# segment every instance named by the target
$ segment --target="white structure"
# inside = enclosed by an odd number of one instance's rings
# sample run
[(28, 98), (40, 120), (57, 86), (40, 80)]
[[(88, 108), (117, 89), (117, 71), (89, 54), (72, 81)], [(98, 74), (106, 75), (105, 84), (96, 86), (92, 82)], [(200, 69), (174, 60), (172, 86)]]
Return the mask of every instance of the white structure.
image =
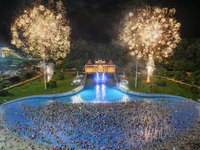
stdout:
[(123, 75), (119, 75), (118, 78), (119, 76), (120, 84), (122, 84), (124, 86), (128, 86), (129, 81), (128, 83), (128, 76), (127, 78), (123, 72)]
[(83, 83), (83, 80), (84, 76), (82, 75), (78, 75), (78, 72), (77, 75), (73, 80), (72, 84), (70, 85), (79, 85)]
[(8, 77), (13, 77), (18, 75), (19, 71), (17, 70), (12, 70), (8, 71), (4, 71), (6, 72), (3, 74), (10, 76)]

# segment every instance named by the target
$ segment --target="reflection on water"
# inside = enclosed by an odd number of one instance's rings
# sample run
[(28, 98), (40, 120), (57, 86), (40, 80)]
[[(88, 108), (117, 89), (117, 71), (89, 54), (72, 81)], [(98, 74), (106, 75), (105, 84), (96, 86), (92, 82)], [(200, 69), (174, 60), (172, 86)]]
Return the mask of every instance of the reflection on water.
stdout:
[(102, 84), (102, 88), (101, 86), (102, 92), (102, 99), (103, 101), (106, 95), (105, 88), (105, 84)]
[(99, 100), (100, 96), (100, 87), (98, 83), (96, 86), (96, 99), (94, 100)]
[(96, 96), (95, 100), (92, 101), (96, 101), (103, 102), (105, 100), (106, 92), (106, 88), (105, 84), (97, 84), (96, 87)]

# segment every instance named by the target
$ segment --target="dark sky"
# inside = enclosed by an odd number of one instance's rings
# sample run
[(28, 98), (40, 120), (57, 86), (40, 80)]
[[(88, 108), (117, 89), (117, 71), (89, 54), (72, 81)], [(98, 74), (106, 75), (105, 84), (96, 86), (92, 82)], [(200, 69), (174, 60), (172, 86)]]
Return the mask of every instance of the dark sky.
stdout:
[(88, 5), (93, 7), (96, 8), (102, 5), (103, 4), (104, 4), (110, 1), (119, 1), (117, 0), (66, 0), (68, 4), (67, 8), (71, 10), (74, 10), (85, 6)]

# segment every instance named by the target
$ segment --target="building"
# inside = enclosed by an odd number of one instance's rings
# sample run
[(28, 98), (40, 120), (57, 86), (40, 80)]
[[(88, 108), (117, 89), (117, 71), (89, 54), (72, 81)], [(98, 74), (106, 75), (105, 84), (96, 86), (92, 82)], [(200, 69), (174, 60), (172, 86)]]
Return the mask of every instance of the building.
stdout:
[(35, 68), (32, 66), (28, 66), (23, 68), (25, 69), (23, 70), (27, 71), (31, 71)]
[(96, 63), (92, 64), (91, 60), (88, 60), (87, 64), (85, 64), (84, 69), (85, 69), (85, 73), (94, 73), (98, 72), (99, 73), (104, 73), (102, 72), (107, 73), (115, 73), (117, 67), (116, 66), (112, 61), (111, 59), (108, 63), (107, 65), (106, 62), (101, 60), (99, 60), (94, 62)]
[(9, 79), (11, 77), (17, 76), (19, 72), (18, 70), (12, 70), (8, 71), (4, 71), (6, 72), (3, 74), (8, 75)]
[(56, 66), (58, 64), (62, 64), (63, 61), (61, 60), (57, 60), (56, 62)]
[(123, 71), (123, 75), (119, 75), (118, 77), (120, 82), (123, 86), (127, 86), (129, 82), (128, 81), (128, 77), (126, 77), (124, 72)]
[(71, 85), (79, 85), (83, 83), (83, 80), (84, 76), (82, 75), (78, 75), (78, 71), (77, 73), (77, 75), (73, 80), (73, 81)]

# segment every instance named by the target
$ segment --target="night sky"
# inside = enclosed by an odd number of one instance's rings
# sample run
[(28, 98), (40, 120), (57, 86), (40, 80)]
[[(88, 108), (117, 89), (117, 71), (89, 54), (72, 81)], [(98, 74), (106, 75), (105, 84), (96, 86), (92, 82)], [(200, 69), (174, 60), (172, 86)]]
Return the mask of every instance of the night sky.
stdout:
[[(120, 21), (125, 17), (123, 16), (127, 10), (144, 7), (144, 6), (149, 5), (155, 6), (172, 8), (176, 8), (177, 12), (176, 11), (175, 17), (177, 21), (181, 23), (180, 33), (182, 38), (187, 38), (200, 37), (200, 10), (199, 8), (200, 4), (200, 0), (62, 0), (66, 8), (70, 21), (72, 25), (72, 40), (76, 40), (80, 38), (90, 41), (93, 41), (98, 43), (105, 42), (109, 42), (116, 38), (119, 31), (118, 30)], [(33, 2), (37, 0), (0, 0), (0, 42), (4, 41), (10, 44), (11, 37), (10, 30), (10, 26), (15, 17), (21, 13), (24, 9), (31, 5), (32, 1)], [(46, 2), (49, 0), (41, 0)]]
[(96, 8), (102, 5), (103, 4), (104, 4), (110, 1), (119, 1), (117, 0), (67, 0), (68, 6), (69, 9), (72, 10), (78, 9), (80, 8), (89, 5), (87, 6), (92, 6), (92, 7)]

